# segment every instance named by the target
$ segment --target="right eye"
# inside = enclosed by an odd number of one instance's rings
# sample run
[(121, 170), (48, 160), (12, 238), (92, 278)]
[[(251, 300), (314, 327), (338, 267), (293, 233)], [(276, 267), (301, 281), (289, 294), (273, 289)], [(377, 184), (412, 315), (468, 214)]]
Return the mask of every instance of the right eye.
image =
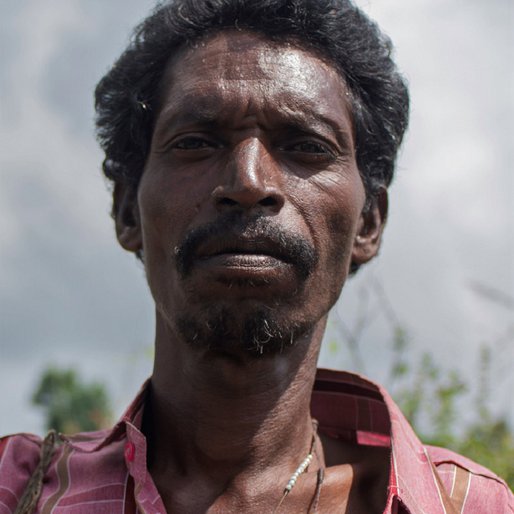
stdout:
[(172, 144), (172, 148), (175, 149), (189, 151), (201, 150), (213, 148), (219, 148), (220, 145), (204, 138), (195, 136), (188, 136), (180, 139)]

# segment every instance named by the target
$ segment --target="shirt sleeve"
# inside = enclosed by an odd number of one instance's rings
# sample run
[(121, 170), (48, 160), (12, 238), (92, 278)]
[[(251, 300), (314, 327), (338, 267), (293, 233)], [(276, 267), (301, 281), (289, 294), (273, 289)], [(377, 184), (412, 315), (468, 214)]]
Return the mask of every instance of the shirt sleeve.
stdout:
[(514, 514), (514, 497), (512, 492), (505, 481), (488, 469), (454, 452), (442, 448), (428, 447), (428, 450), (443, 484), (457, 512), (461, 514)]

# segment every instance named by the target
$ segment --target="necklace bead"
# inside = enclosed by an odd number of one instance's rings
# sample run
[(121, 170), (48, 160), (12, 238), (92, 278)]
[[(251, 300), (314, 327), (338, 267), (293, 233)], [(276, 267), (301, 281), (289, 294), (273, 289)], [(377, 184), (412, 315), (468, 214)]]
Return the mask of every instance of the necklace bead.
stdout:
[[(285, 499), (294, 487), (300, 475), (304, 473), (313, 460), (313, 456), (316, 439), (317, 427), (317, 422), (313, 419), (313, 435), (309, 453), (292, 475), (284, 489), (283, 494), (278, 504), (274, 510), (273, 514), (277, 513)], [(318, 471), (318, 475), (315, 494), (314, 507), (314, 513), (316, 512), (324, 476), (324, 472), (323, 467), (320, 467)]]

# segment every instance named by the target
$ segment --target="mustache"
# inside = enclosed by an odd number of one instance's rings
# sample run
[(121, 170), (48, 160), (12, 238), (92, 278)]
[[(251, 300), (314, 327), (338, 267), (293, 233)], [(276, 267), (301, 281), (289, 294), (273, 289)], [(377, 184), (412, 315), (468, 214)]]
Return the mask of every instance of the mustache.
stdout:
[(248, 217), (238, 212), (229, 212), (221, 216), (213, 222), (197, 227), (188, 232), (180, 244), (175, 247), (176, 263), (179, 274), (184, 278), (190, 274), (201, 247), (220, 240), (249, 239), (257, 242), (264, 241), (273, 245), (279, 255), (293, 265), (299, 277), (304, 280), (311, 274), (318, 261), (318, 255), (313, 245), (303, 237), (280, 226), (269, 217), (260, 215)]

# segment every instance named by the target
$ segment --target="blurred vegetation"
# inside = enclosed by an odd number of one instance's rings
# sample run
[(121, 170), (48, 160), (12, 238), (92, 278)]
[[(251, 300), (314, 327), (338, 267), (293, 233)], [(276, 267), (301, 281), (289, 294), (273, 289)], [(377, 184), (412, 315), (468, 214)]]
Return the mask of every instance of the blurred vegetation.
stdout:
[[(471, 388), (456, 370), (444, 370), (437, 364), (429, 353), (425, 353), (414, 363), (409, 350), (409, 344), (404, 330), (397, 326), (393, 340), (393, 356), (390, 374), (390, 391), (422, 441), (427, 444), (449, 448), (487, 467), (506, 480), (510, 487), (514, 489), (514, 435), (505, 417), (493, 415), (488, 405), (490, 377), (491, 350), (486, 346), (482, 346), (480, 358), (481, 368), (478, 374), (478, 392), (475, 397), (468, 398)], [(467, 410), (459, 408), (460, 400), (468, 399), (471, 416), (462, 422), (459, 418), (460, 413)]]
[[(487, 467), (506, 480), (510, 487), (514, 489), (514, 433), (505, 414), (494, 414), (490, 408), (495, 391), (502, 391), (502, 377), (498, 375), (492, 376), (492, 359), (497, 364), (514, 340), (514, 325), (508, 321), (501, 335), (482, 345), (478, 359), (479, 365), (472, 379), (466, 380), (456, 369), (446, 369), (429, 351), (420, 355), (415, 353), (412, 341), (378, 277), (374, 276), (358, 290), (354, 300), (357, 310), (352, 326), (348, 325), (336, 309), (334, 321), (339, 332), (336, 340), (329, 342), (329, 351), (335, 356), (344, 352), (350, 362), (344, 366), (364, 372), (365, 368), (361, 345), (365, 332), (380, 316), (385, 320), (391, 335), (386, 357), (388, 377), (384, 384), (424, 443), (451, 449)], [(471, 290), (496, 308), (514, 310), (514, 300), (504, 293), (481, 284), (471, 283)], [(510, 367), (506, 362), (503, 367), (510, 376)]]
[(43, 372), (36, 390), (32, 398), (33, 404), (43, 409), (45, 416), (45, 423), (48, 430), (52, 428), (61, 433), (73, 433), (85, 431), (94, 431), (110, 426), (112, 419), (107, 392), (104, 386), (98, 383), (84, 383), (75, 370), (71, 369), (59, 369), (50, 366)]

